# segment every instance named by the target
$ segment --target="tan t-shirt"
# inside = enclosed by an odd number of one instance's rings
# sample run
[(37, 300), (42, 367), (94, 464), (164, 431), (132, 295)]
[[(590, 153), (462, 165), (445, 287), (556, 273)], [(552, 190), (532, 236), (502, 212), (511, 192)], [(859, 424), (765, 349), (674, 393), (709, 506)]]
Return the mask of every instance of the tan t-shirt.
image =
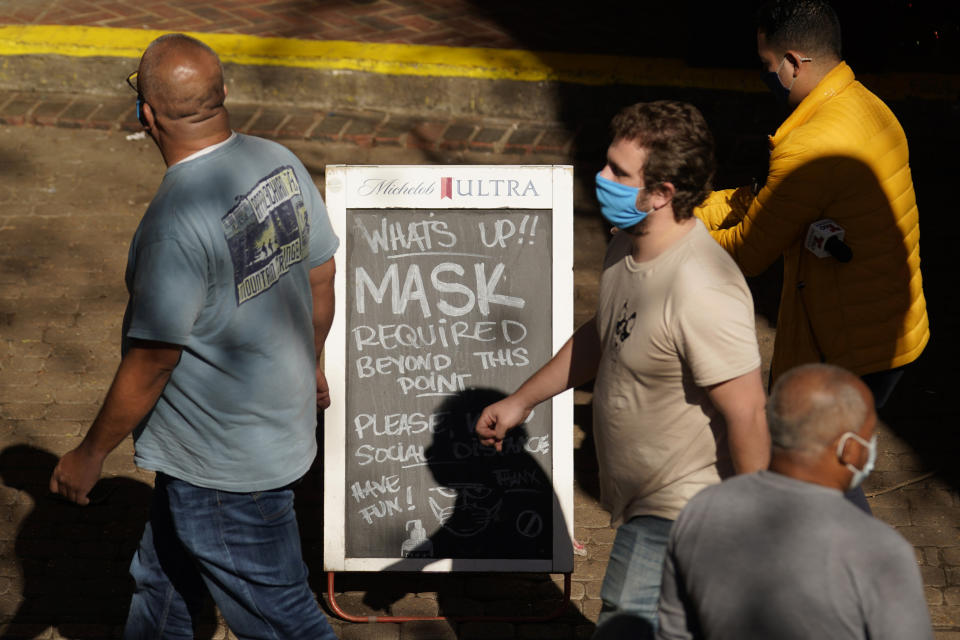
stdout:
[(631, 235), (621, 231), (610, 243), (602, 276), (597, 322), (603, 350), (594, 389), (594, 422), (603, 506), (610, 511), (613, 526), (638, 515), (654, 515), (673, 520), (693, 494), (730, 473), (725, 423), (710, 401), (705, 388), (735, 378), (760, 366), (752, 297), (739, 269), (698, 220), (695, 227), (656, 259), (638, 264), (631, 256)]

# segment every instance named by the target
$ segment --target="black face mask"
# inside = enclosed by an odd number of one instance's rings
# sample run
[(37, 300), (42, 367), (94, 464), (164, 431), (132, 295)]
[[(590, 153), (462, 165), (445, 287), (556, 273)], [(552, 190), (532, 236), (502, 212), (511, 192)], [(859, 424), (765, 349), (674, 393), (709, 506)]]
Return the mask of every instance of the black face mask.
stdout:
[(784, 87), (779, 78), (779, 72), (786, 60), (785, 56), (776, 71), (771, 71), (764, 73), (762, 77), (763, 81), (775, 96), (778, 102), (783, 106), (787, 106), (793, 82), (790, 87)]
[[(797, 77), (794, 77), (789, 87), (784, 87), (779, 77), (779, 73), (787, 59), (785, 55), (776, 71), (772, 71), (764, 73), (762, 78), (767, 87), (771, 90), (781, 105), (785, 106), (789, 106), (789, 97), (793, 86)], [(813, 58), (802, 57), (798, 59), (800, 63), (807, 62), (811, 62)]]

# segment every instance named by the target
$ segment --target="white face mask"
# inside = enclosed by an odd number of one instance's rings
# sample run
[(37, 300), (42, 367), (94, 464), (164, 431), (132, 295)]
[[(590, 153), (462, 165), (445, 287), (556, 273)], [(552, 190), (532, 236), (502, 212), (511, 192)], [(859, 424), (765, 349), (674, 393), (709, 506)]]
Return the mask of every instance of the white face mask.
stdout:
[(859, 486), (863, 481), (873, 470), (877, 455), (877, 436), (876, 432), (868, 442), (854, 432), (846, 432), (841, 437), (838, 443), (836, 454), (838, 458), (842, 461), (842, 455), (846, 441), (851, 438), (868, 448), (868, 458), (863, 468), (859, 469), (847, 462), (845, 465), (853, 474), (847, 491), (852, 490)]

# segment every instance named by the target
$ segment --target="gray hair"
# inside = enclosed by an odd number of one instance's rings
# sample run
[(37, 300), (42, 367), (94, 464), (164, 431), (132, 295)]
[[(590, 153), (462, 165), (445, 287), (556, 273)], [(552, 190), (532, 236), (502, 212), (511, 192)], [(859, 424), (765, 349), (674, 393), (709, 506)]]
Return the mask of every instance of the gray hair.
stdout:
[(809, 364), (796, 367), (779, 378), (770, 395), (767, 405), (767, 417), (773, 445), (777, 448), (807, 453), (817, 453), (846, 431), (856, 430), (866, 421), (869, 408), (859, 387), (859, 378), (842, 368), (826, 364)]

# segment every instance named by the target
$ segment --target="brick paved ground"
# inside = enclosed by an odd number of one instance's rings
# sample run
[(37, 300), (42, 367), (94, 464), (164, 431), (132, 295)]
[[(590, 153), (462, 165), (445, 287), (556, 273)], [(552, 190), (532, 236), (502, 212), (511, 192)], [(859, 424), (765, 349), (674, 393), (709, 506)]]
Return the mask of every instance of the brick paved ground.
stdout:
[[(308, 108), (246, 104), (230, 109), (233, 128), (252, 134), (288, 140), (303, 140), (332, 143), (347, 143), (363, 147), (391, 147), (437, 151), (467, 151), (518, 156), (550, 154), (565, 158), (572, 151), (576, 134), (554, 123), (452, 117), (420, 118), (377, 111), (346, 110), (323, 112)], [(0, 122), (11, 125), (34, 124), (72, 128), (121, 129), (132, 132), (140, 130), (132, 100), (133, 95), (115, 98), (99, 96), (8, 91), (0, 90)], [(594, 152), (603, 141), (581, 139), (581, 149), (587, 144)]]
[(258, 2), (223, 0), (203, 3), (187, 0), (148, 4), (119, 0), (36, 0), (32, 2), (12, 1), (0, 2), (0, 22), (10, 24), (52, 24), (249, 34), (249, 35), (387, 43), (480, 46), (511, 48), (517, 43), (506, 30), (492, 20), (479, 16), (463, 17), (473, 3), (465, 0), (418, 0), (411, 2), (384, 0), (335, 2), (292, 0), (278, 0)]

